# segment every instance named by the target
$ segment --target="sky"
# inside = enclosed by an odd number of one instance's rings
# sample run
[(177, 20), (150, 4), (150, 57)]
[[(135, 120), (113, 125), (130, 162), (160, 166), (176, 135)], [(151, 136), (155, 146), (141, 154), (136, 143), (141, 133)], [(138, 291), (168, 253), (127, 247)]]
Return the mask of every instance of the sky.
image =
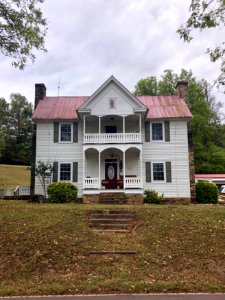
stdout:
[[(210, 63), (209, 56), (205, 53), (207, 48), (217, 45), (224, 37), (224, 32), (213, 29), (195, 34), (192, 42), (188, 44), (183, 42), (176, 31), (188, 18), (190, 1), (172, 0), (49, 0), (45, 0), (41, 7), (44, 16), (48, 21), (48, 30), (46, 41), (47, 53), (37, 52), (35, 64), (29, 63), (23, 71), (13, 68), (10, 59), (0, 54), (0, 97), (4, 97), (8, 102), (11, 93), (19, 93), (25, 96), (29, 102), (34, 102), (34, 83), (45, 83), (47, 90), (47, 96), (58, 96), (58, 85), (60, 85), (59, 96), (88, 96), (94, 93), (99, 86), (113, 74), (120, 82), (132, 92), (136, 83), (141, 79), (151, 76), (155, 76), (159, 79), (165, 69), (172, 69), (175, 73), (179, 73), (181, 69), (192, 70), (194, 75), (199, 79), (203, 78), (212, 83), (219, 75), (219, 63)], [(218, 101), (225, 102), (225, 96), (215, 90)]]

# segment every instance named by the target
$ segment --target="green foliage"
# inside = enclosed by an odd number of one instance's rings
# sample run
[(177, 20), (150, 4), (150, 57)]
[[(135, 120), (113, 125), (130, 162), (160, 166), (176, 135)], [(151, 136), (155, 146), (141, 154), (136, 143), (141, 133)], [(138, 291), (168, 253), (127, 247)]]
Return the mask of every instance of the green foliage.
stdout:
[(49, 185), (47, 190), (49, 198), (49, 201), (52, 203), (56, 203), (75, 202), (77, 199), (77, 193), (78, 189), (74, 184), (66, 182), (56, 182), (58, 183), (53, 183)]
[(161, 202), (164, 198), (164, 196), (163, 195), (159, 195), (156, 191), (148, 189), (144, 191), (145, 198), (144, 199), (144, 203), (151, 204), (160, 204)]
[(35, 171), (35, 176), (37, 176), (42, 186), (44, 193), (45, 200), (47, 195), (46, 186), (46, 182), (47, 178), (49, 181), (53, 172), (53, 168), (52, 164), (48, 163), (45, 163), (41, 161), (38, 161), (37, 165), (34, 167)]
[(26, 64), (28, 59), (33, 62), (35, 59), (34, 50), (46, 51), (44, 41), (46, 34), (46, 23), (47, 25), (46, 19), (43, 18), (41, 10), (37, 6), (45, 0), (0, 0), (0, 49), (3, 54), (13, 59), (12, 65), (20, 69), (24, 68)]
[(218, 189), (216, 185), (214, 183), (210, 182), (198, 182), (196, 185), (196, 199), (198, 203), (211, 203), (215, 204), (218, 203)]
[(32, 117), (32, 104), (28, 102), (26, 98), (19, 94), (11, 94), (10, 98), (11, 102), (8, 104), (4, 99), (0, 99), (0, 163), (20, 164), (24, 164), (29, 165), (31, 160), (31, 145), (33, 125), (31, 117)]
[[(207, 29), (216, 27), (222, 31), (225, 25), (225, 0), (207, 0), (203, 1), (199, 0), (192, 0), (189, 10), (190, 10), (191, 14), (186, 23), (181, 26), (177, 31), (182, 39), (186, 42), (190, 42), (193, 38), (191, 34), (193, 30), (197, 30), (201, 31)], [(213, 62), (221, 60), (221, 73), (217, 79), (218, 85), (224, 86), (225, 82), (225, 43), (223, 40), (220, 44), (213, 49), (207, 49), (207, 52), (210, 56), (211, 61)]]
[(135, 87), (135, 95), (157, 95), (158, 93), (158, 85), (157, 80), (155, 76), (150, 76), (152, 77), (147, 77), (149, 78), (139, 80)]

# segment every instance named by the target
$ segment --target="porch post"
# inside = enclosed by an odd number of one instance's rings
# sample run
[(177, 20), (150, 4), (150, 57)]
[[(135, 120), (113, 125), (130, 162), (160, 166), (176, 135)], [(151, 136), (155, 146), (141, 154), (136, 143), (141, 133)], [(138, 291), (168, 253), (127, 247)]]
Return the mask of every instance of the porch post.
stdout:
[(84, 149), (83, 152), (83, 189), (85, 189), (85, 172), (86, 174), (85, 169), (85, 163), (86, 157)]
[(141, 133), (142, 129), (141, 124), (141, 114), (139, 114), (139, 125), (140, 139), (140, 143), (141, 141)]
[(84, 138), (83, 139), (85, 143), (86, 126), (86, 115), (84, 115), (83, 118), (83, 136)]
[(142, 158), (142, 150), (140, 150), (139, 158), (140, 164), (140, 170), (141, 174), (140, 178), (141, 182), (140, 183), (142, 189), (143, 187), (143, 173)]
[(99, 152), (99, 189), (101, 189), (101, 152)]
[(125, 143), (125, 116), (123, 116), (123, 143)]
[(126, 166), (125, 161), (125, 150), (123, 153), (123, 185), (124, 189), (126, 189), (125, 174), (125, 170)]
[(101, 129), (101, 117), (99, 115), (99, 139), (98, 143), (100, 143), (100, 139)]

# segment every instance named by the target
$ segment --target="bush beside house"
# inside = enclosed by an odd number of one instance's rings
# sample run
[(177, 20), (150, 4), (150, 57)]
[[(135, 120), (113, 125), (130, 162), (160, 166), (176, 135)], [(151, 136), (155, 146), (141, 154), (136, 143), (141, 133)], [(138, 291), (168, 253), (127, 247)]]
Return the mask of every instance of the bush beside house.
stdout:
[(56, 182), (58, 183), (53, 183), (48, 186), (48, 190), (47, 188), (49, 202), (54, 203), (77, 202), (77, 193), (78, 189), (74, 184), (66, 182)]
[(218, 189), (216, 185), (214, 183), (210, 182), (198, 182), (196, 185), (196, 199), (197, 203), (210, 203), (214, 204), (218, 203)]

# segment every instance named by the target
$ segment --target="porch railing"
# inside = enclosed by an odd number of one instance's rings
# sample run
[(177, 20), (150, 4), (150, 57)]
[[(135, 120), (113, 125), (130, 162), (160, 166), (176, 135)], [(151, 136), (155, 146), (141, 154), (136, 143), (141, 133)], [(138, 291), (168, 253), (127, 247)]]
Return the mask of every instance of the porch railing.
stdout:
[(141, 188), (141, 178), (137, 177), (125, 177), (125, 188)]
[[(123, 187), (124, 189), (135, 188), (140, 188), (142, 187), (141, 182), (141, 178), (137, 177), (125, 177), (124, 185)], [(84, 181), (84, 189), (97, 189), (101, 188), (100, 181), (100, 179), (98, 178), (85, 178)]]
[(102, 134), (94, 133), (89, 133), (84, 135), (84, 143), (87, 144), (101, 144), (112, 143), (140, 143), (141, 141), (141, 134), (139, 133), (100, 133)]
[(89, 189), (87, 188), (95, 189), (99, 189), (100, 187), (100, 179), (98, 178), (85, 178), (84, 181), (84, 188)]

